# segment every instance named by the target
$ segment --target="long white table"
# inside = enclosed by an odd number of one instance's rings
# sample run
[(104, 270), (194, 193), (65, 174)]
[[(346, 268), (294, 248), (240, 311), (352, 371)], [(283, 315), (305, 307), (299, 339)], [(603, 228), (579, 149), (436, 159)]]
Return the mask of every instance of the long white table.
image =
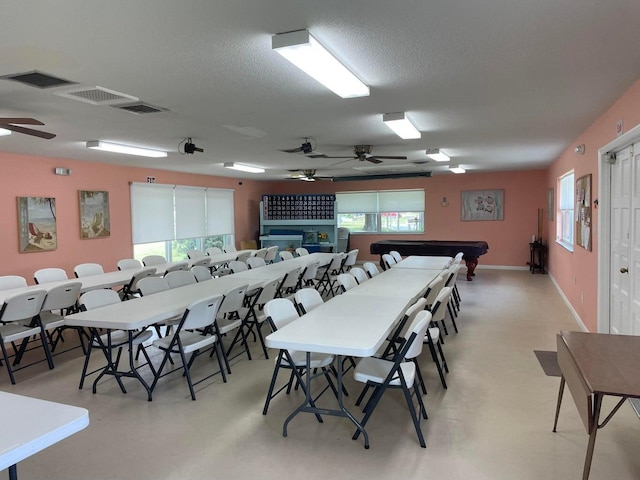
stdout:
[(281, 276), (293, 269), (299, 267), (304, 268), (314, 262), (319, 262), (320, 266), (328, 265), (336, 254), (332, 253), (326, 253), (319, 252), (263, 266), (232, 274), (233, 277), (255, 280), (259, 279), (266, 280)]
[(83, 408), (17, 395), (4, 392), (0, 392), (0, 423), (4, 432), (0, 437), (0, 469), (9, 468), (9, 478), (13, 480), (17, 478), (17, 463), (22, 460), (42, 450), (87, 427), (89, 423), (89, 415), (87, 410)]
[(442, 270), (448, 267), (454, 259), (452, 257), (444, 256), (408, 256), (396, 264), (392, 265), (392, 268), (409, 269), (435, 269)]
[[(304, 402), (289, 415), (283, 426), (283, 436), (287, 437), (287, 425), (300, 412), (346, 417), (351, 420), (356, 427), (363, 435), (365, 448), (369, 448), (369, 439), (366, 431), (344, 405), (342, 397), (342, 356), (368, 357), (375, 354), (399, 320), (411, 302), (405, 298), (357, 295), (339, 295), (319, 306), (290, 324), (266, 337), (266, 343), (268, 347), (279, 349), (305, 351), (307, 355), (306, 393)], [(310, 360), (311, 352), (332, 354), (337, 356), (338, 383), (337, 388), (339, 409), (316, 408), (311, 397), (311, 375)]]
[(392, 297), (400, 298), (413, 303), (424, 293), (428, 284), (440, 274), (443, 270), (435, 269), (425, 269), (409, 268), (411, 269), (392, 268), (366, 281), (342, 294), (348, 296), (363, 296)]

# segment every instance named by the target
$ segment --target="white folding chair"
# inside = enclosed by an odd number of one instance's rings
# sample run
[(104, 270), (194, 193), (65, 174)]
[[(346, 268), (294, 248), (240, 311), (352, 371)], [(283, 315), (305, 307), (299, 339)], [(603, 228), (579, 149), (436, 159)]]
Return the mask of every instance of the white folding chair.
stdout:
[(127, 300), (139, 294), (139, 292), (137, 284), (140, 279), (147, 277), (156, 275), (156, 270), (153, 266), (149, 268), (145, 268), (133, 274), (131, 279), (127, 285), (122, 289), (121, 294), (123, 300)]
[(237, 250), (235, 246), (233, 245), (226, 245), (222, 247), (223, 252), (225, 253), (236, 252)]
[(95, 263), (85, 263), (74, 266), (74, 273), (76, 278), (84, 277), (92, 275), (103, 274), (104, 272), (102, 265)]
[(349, 270), (350, 274), (354, 276), (358, 284), (362, 284), (364, 282), (369, 279), (369, 277), (365, 271), (362, 268), (358, 267), (354, 267)]
[(167, 273), (178, 271), (188, 271), (189, 269), (189, 262), (187, 261), (179, 261), (177, 262), (173, 262), (167, 266), (166, 270), (164, 271)]
[(149, 255), (144, 257), (143, 256), (142, 262), (144, 266), (148, 266), (157, 265), (165, 263), (167, 263), (167, 261), (165, 257), (161, 255)]
[(343, 268), (343, 272), (346, 272), (350, 270), (356, 263), (358, 254), (359, 254), (359, 249), (353, 249), (347, 253), (347, 256), (344, 263)]
[(219, 255), (224, 253), (221, 248), (215, 247), (210, 247), (205, 250), (206, 254), (210, 256)]
[(282, 261), (284, 261), (289, 260), (293, 258), (293, 254), (290, 251), (285, 250), (278, 252), (281, 262)]
[(295, 249), (295, 251), (297, 256), (302, 256), (309, 255), (309, 251), (305, 248), (303, 247), (299, 247)]
[[(228, 290), (224, 293), (224, 297), (217, 313), (215, 325), (215, 331), (219, 338), (222, 350), (223, 357), (228, 373), (231, 373), (230, 364), (228, 358), (230, 351), (225, 351), (222, 336), (236, 329), (241, 328), (242, 343), (250, 361), (251, 355), (246, 340), (243, 326), (243, 318), (239, 315), (244, 305), (245, 296), (248, 288), (248, 284), (232, 288)], [(233, 346), (233, 342), (231, 342), (229, 349)]]
[(210, 268), (211, 258), (212, 257), (207, 256), (203, 256), (190, 263), (192, 267), (196, 266), (200, 266), (204, 267), (208, 269)]
[[(153, 341), (153, 345), (165, 353), (151, 387), (151, 391), (155, 390), (158, 380), (168, 374), (180, 370), (184, 371), (182, 376), (186, 377), (192, 400), (196, 400), (194, 386), (220, 372), (226, 384), (226, 377), (221, 357), (219, 338), (216, 334), (211, 334), (214, 325), (217, 312), (223, 299), (222, 295), (216, 295), (193, 302), (186, 309), (172, 336), (167, 336)], [(212, 353), (215, 352), (218, 360), (219, 370), (194, 383), (191, 377), (191, 367), (196, 357), (209, 349), (213, 349)], [(179, 354), (182, 362), (182, 368), (176, 368), (164, 374), (162, 373), (167, 361), (171, 361), (171, 354)], [(187, 361), (188, 354), (191, 355)]]
[(358, 286), (358, 282), (356, 280), (354, 276), (349, 273), (342, 273), (337, 276), (337, 280), (341, 287), (343, 293), (349, 290)]
[(248, 267), (246, 263), (241, 261), (235, 260), (230, 262), (229, 262), (228, 266), (231, 271), (231, 273), (237, 273), (239, 272), (248, 270)]
[(371, 262), (364, 262), (363, 267), (370, 279), (371, 278), (372, 278), (380, 273), (380, 272), (378, 268), (375, 263)]
[(143, 267), (142, 263), (139, 260), (135, 259), (122, 259), (117, 262), (118, 271), (119, 270), (120, 270), (138, 269)]
[(307, 313), (318, 306), (319, 306), (325, 302), (319, 292), (314, 288), (302, 288), (295, 293), (294, 297), (294, 301), (297, 308), (300, 314), (303, 315)]
[(179, 270), (167, 273), (164, 277), (171, 288), (176, 288), (188, 285), (195, 284), (197, 281), (194, 274), (190, 271)]
[(37, 270), (34, 274), (34, 279), (37, 284), (41, 284), (58, 281), (63, 281), (68, 280), (68, 277), (66, 271), (60, 268), (44, 268)]
[(403, 260), (403, 259), (401, 255), (398, 251), (392, 250), (394, 251), (390, 251), (389, 253), (394, 259), (396, 263), (398, 263)]
[(64, 316), (77, 310), (77, 303), (82, 285), (80, 281), (70, 281), (49, 289), (40, 314), (41, 322), (46, 333), (51, 346), (51, 352), (54, 352), (59, 341), (65, 342), (62, 333), (64, 329), (73, 329), (77, 331), (83, 352), (86, 352), (84, 341), (86, 334), (83, 328), (79, 327), (65, 327)]
[(187, 251), (187, 255), (189, 259), (193, 259), (205, 257), (206, 255), (204, 251), (197, 249), (192, 249)]
[(265, 259), (261, 257), (249, 257), (246, 262), (248, 268), (250, 269), (262, 267), (267, 265), (266, 264)]
[(27, 286), (27, 282), (25, 278), (21, 276), (13, 275), (6, 275), (4, 276), (0, 276), (0, 290), (6, 290), (16, 288), (25, 287)]
[(388, 270), (393, 265), (397, 263), (393, 256), (389, 254), (383, 254), (382, 257), (382, 262), (384, 269), (384, 270)]
[(264, 259), (267, 264), (269, 264), (273, 263), (278, 253), (278, 247), (279, 246), (275, 245), (267, 248), (267, 251)]
[(213, 279), (210, 271), (208, 267), (196, 265), (191, 267), (190, 271), (194, 276), (197, 282), (207, 281)]

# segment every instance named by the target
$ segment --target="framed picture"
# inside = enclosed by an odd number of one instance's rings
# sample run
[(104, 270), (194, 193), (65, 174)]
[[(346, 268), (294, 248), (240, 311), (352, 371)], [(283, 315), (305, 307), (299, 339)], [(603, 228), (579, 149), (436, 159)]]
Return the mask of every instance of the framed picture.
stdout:
[(495, 190), (486, 190), (462, 191), (462, 199), (461, 203), (462, 207), (461, 216), (461, 221), (503, 220), (504, 210), (504, 189), (497, 189)]
[(19, 251), (21, 253), (39, 252), (56, 250), (57, 246), (56, 219), (56, 205), (55, 198), (47, 197), (17, 197), (18, 217)]
[(109, 193), (106, 191), (85, 191), (79, 190), (80, 217), (80, 233), (81, 239), (89, 239), (110, 237)]
[(547, 216), (548, 220), (553, 221), (554, 217), (554, 207), (555, 209), (554, 200), (554, 188), (549, 188), (547, 192)]

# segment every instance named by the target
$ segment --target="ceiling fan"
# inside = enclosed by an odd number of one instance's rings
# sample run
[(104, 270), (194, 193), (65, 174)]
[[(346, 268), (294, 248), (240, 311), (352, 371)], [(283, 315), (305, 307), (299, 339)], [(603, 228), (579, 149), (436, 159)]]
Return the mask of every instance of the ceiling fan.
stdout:
[[(286, 153), (302, 153), (306, 155), (310, 154), (314, 151), (317, 146), (316, 142), (310, 137), (305, 137), (303, 143), (298, 147), (290, 149), (279, 150)], [(311, 143), (313, 140), (313, 144)]]
[[(382, 163), (382, 159), (407, 160), (407, 156), (374, 156), (372, 153), (373, 145), (354, 145), (353, 150), (354, 156), (347, 157), (337, 156), (328, 156), (324, 154), (315, 154), (307, 155), (311, 158), (323, 158), (346, 159), (345, 161), (353, 160), (366, 161), (376, 164)], [(344, 162), (337, 162), (336, 165)]]
[[(289, 179), (306, 181), (310, 181), (310, 182), (318, 180), (332, 180), (332, 177), (324, 176), (316, 176), (317, 171), (314, 169), (305, 169), (303, 170), (288, 170), (293, 173), (287, 178)], [(296, 174), (295, 172), (301, 172)]]
[(18, 125), (44, 125), (44, 123), (32, 118), (6, 118), (0, 117), (0, 128), (12, 131), (17, 133), (21, 133), (46, 139), (51, 139), (55, 137), (55, 134), (20, 126)]

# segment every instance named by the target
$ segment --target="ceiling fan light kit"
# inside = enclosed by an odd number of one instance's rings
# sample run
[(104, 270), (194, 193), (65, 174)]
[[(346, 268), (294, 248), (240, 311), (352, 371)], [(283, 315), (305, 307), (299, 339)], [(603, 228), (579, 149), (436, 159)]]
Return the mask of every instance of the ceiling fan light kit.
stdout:
[(421, 133), (406, 116), (405, 112), (400, 112), (396, 113), (391, 113), (383, 114), (383, 122), (402, 139), (417, 139), (421, 138)]
[(250, 173), (264, 173), (265, 169), (258, 167), (251, 166), (237, 163), (233, 162), (226, 162), (222, 165), (226, 168), (245, 172)]
[(440, 151), (442, 150), (435, 148), (437, 149), (428, 149), (426, 150), (426, 154), (427, 156), (435, 161), (440, 162), (446, 162), (450, 160), (450, 157), (442, 152)]
[(370, 96), (370, 89), (317, 41), (308, 30), (299, 30), (275, 35), (272, 38), (272, 49), (317, 81), (343, 98), (349, 98)]
[(120, 153), (139, 156), (158, 158), (163, 157), (167, 157), (167, 152), (119, 144), (97, 140), (92, 141), (86, 141), (86, 148), (116, 153)]

